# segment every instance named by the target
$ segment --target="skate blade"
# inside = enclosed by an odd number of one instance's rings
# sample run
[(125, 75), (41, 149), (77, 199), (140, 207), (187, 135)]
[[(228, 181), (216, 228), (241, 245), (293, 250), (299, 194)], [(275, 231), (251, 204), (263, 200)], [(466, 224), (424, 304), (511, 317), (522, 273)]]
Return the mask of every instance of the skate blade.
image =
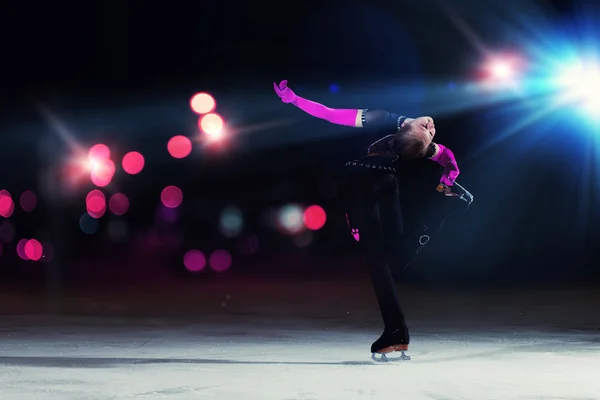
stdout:
[[(391, 353), (372, 353), (372, 359), (377, 362), (387, 362), (402, 361), (406, 361), (411, 360), (410, 356), (406, 355), (404, 350), (403, 350)], [(388, 357), (388, 354), (396, 354), (399, 353), (399, 355), (395, 355), (392, 357)]]

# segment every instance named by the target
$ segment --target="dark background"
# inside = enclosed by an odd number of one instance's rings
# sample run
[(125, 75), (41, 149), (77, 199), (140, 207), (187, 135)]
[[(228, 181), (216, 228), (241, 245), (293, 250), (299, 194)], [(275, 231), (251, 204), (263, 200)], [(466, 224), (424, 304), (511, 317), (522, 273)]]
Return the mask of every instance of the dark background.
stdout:
[[(14, 194), (32, 188), (39, 195), (39, 207), (29, 215), (17, 210), (10, 220), (16, 229), (15, 241), (5, 244), (0, 260), (0, 275), (5, 283), (124, 282), (210, 280), (235, 276), (303, 278), (348, 275), (365, 269), (346, 227), (336, 183), (338, 169), (374, 139), (363, 133), (310, 118), (292, 106), (282, 104), (272, 90), (272, 81), (287, 79), (298, 94), (336, 108), (380, 108), (407, 115), (432, 115), (436, 120), (439, 141), (453, 149), (462, 171), (459, 181), (477, 197), (469, 213), (452, 218), (412, 269), (398, 275), (408, 282), (451, 284), (532, 284), (597, 281), (600, 276), (597, 259), (600, 215), (598, 208), (597, 127), (577, 123), (570, 113), (521, 126), (514, 121), (538, 110), (514, 107), (518, 100), (479, 102), (475, 95), (457, 94), (455, 88), (470, 80), (483, 57), (479, 50), (453, 22), (445, 10), (453, 10), (491, 51), (517, 51), (551, 28), (553, 33), (570, 30), (581, 7), (591, 5), (552, 1), (524, 1), (384, 2), (142, 2), (107, 0), (102, 2), (21, 4), (8, 5), (2, 26), (1, 186)], [(124, 219), (130, 228), (128, 240), (114, 243), (105, 232), (111, 217), (102, 218), (100, 233), (85, 236), (78, 224), (88, 186), (78, 196), (66, 198), (44, 188), (45, 173), (65, 158), (66, 147), (57, 131), (67, 131), (84, 146), (107, 142), (117, 155), (135, 148), (146, 156), (146, 169), (134, 178), (118, 171), (113, 185), (131, 198), (132, 207)], [(172, 160), (165, 150), (168, 139), (175, 134), (199, 135), (195, 116), (188, 107), (189, 97), (200, 90), (215, 96), (219, 112), (235, 131), (221, 149), (197, 149), (185, 160)], [(291, 238), (264, 226), (264, 212), (289, 203), (323, 205), (329, 220), (309, 246), (298, 248)], [(434, 163), (422, 162), (406, 168), (402, 173), (407, 231), (415, 229), (441, 202), (434, 189), (441, 173)], [(229, 204), (242, 209), (246, 222), (243, 236), (258, 235), (260, 246), (254, 255), (245, 255), (236, 250), (238, 241), (218, 234), (218, 213)], [(234, 259), (230, 271), (218, 274), (208, 270), (196, 275), (185, 272), (181, 259), (188, 248), (231, 250)], [(161, 189), (170, 183), (180, 186), (185, 194), (178, 224), (157, 227), (154, 217)], [(51, 263), (25, 262), (16, 257), (15, 246), (19, 237), (37, 237), (52, 244), (55, 254)], [(153, 228), (162, 235), (163, 245), (147, 245), (144, 235)], [(458, 95), (466, 105), (453, 107)]]

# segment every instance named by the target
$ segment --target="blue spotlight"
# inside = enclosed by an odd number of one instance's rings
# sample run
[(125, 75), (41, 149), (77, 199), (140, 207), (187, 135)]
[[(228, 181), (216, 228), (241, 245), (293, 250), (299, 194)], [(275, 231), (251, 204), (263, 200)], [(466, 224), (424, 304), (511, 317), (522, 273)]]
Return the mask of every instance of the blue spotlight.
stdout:
[(600, 120), (600, 63), (592, 61), (584, 61), (578, 60), (569, 63), (561, 67), (558, 72), (555, 79), (555, 83), (559, 89), (558, 103), (574, 105), (590, 116), (595, 119)]

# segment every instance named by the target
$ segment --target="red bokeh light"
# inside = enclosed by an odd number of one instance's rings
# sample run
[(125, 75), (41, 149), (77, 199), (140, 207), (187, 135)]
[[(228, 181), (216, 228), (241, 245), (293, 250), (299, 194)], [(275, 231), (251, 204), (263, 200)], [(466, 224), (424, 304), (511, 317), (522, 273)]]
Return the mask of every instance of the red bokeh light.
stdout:
[(5, 218), (9, 218), (13, 214), (15, 206), (11, 194), (6, 190), (0, 190), (0, 216)]
[(24, 254), (29, 260), (36, 261), (40, 260), (43, 254), (43, 248), (41, 244), (38, 240), (34, 239), (29, 239), (26, 243), (24, 247)]
[(200, 118), (198, 123), (201, 130), (211, 137), (215, 138), (220, 137), (224, 124), (224, 122), (221, 116), (215, 113), (210, 113), (205, 115)]
[(106, 199), (104, 193), (97, 189), (93, 189), (95, 190), (90, 191), (86, 197), (86, 209), (89, 215), (95, 218), (100, 218), (105, 214), (106, 210)]
[(122, 160), (122, 164), (123, 170), (127, 173), (131, 175), (135, 175), (141, 172), (145, 165), (145, 160), (142, 154), (136, 151), (133, 151), (126, 153)]
[(214, 98), (209, 93), (196, 93), (190, 100), (190, 106), (193, 111), (198, 114), (204, 114), (212, 112), (216, 107), (216, 102)]
[(37, 204), (37, 198), (34, 192), (30, 190), (27, 190), (22, 193), (20, 197), (20, 202), (21, 208), (26, 212), (30, 212), (34, 210)]
[(103, 159), (96, 162), (91, 172), (91, 179), (93, 184), (99, 187), (104, 187), (109, 185), (115, 173), (115, 165), (113, 161), (109, 159)]
[(192, 272), (196, 272), (200, 271), (204, 269), (206, 265), (206, 258), (203, 252), (199, 250), (189, 250), (184, 256), (183, 262), (186, 269)]
[(104, 144), (97, 144), (93, 146), (89, 149), (88, 155), (89, 161), (94, 162), (102, 160), (109, 159), (111, 154), (108, 146)]
[(122, 193), (116, 193), (110, 197), (109, 202), (109, 208), (111, 212), (115, 215), (119, 216), (123, 215), (128, 211), (130, 204), (128, 197)]
[(178, 135), (171, 138), (167, 144), (167, 148), (170, 155), (175, 158), (179, 159), (187, 157), (192, 151), (192, 142), (187, 136)]
[(181, 189), (175, 186), (166, 186), (161, 193), (161, 201), (165, 207), (170, 208), (176, 208), (182, 203), (183, 195)]
[(325, 224), (327, 219), (326, 213), (323, 208), (317, 205), (313, 205), (306, 208), (304, 212), (303, 218), (306, 228), (313, 230), (318, 230), (322, 228)]

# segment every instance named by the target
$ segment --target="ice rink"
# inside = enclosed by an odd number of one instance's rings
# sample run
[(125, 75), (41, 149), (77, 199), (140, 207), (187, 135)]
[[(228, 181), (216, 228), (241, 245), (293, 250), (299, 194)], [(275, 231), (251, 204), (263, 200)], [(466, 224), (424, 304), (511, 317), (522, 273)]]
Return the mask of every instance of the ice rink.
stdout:
[(199, 285), (175, 292), (152, 290), (135, 294), (123, 292), (71, 294), (61, 316), (49, 316), (39, 312), (44, 300), (2, 294), (2, 316), (0, 320), (0, 398), (12, 400), (47, 399), (57, 400), (164, 399), (272, 399), (293, 400), (326, 399), (347, 400), (368, 398), (385, 399), (458, 399), (583, 400), (600, 399), (600, 315), (597, 291), (590, 289), (560, 289), (476, 291), (402, 288), (402, 297), (412, 330), (411, 361), (380, 364), (370, 360), (369, 345), (381, 332), (378, 312), (368, 284), (351, 282), (251, 283)]

